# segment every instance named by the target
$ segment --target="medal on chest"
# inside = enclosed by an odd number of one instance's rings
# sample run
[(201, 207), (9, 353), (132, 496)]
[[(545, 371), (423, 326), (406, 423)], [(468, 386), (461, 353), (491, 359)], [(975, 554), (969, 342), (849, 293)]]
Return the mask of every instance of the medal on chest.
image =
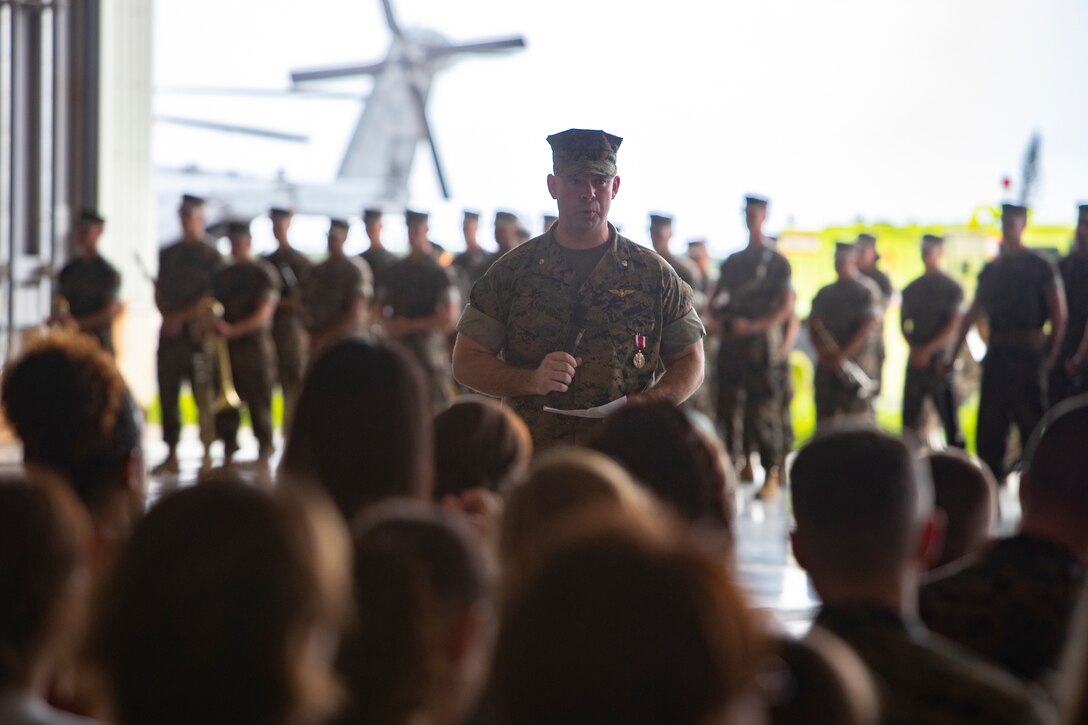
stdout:
[(638, 333), (637, 332), (633, 337), (634, 342), (637, 349), (632, 362), (637, 369), (641, 369), (645, 364), (645, 357), (643, 351), (646, 344), (646, 337)]

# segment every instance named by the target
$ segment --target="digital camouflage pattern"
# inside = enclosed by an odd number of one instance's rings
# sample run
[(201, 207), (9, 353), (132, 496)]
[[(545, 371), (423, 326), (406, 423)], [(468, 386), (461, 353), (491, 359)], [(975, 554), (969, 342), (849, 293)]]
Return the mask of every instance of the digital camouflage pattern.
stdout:
[(597, 174), (609, 177), (615, 176), (617, 171), (617, 152), (623, 139), (600, 130), (570, 129), (566, 131), (548, 136), (547, 141), (551, 146), (553, 158), (553, 172), (558, 175), (571, 175), (583, 173)]
[(452, 270), (457, 276), (457, 281), (462, 301), (466, 304), (470, 296), (473, 284), (484, 274), (499, 255), (480, 249), (471, 252), (467, 250), (457, 255), (452, 262)]
[(371, 299), (374, 292), (372, 272), (363, 259), (351, 257), (333, 256), (314, 266), (303, 281), (302, 298), (307, 328), (314, 334), (324, 333), (341, 321), (357, 299)]
[[(880, 317), (881, 311), (878, 288), (867, 278), (859, 275), (852, 279), (842, 278), (820, 289), (812, 303), (808, 325), (822, 325), (839, 347), (845, 346), (866, 320)], [(872, 415), (872, 402), (859, 397), (857, 391), (843, 381), (839, 372), (817, 363), (814, 386), (817, 421), (822, 421), (838, 415)], [(871, 337), (853, 359), (868, 375), (875, 378), (877, 373), (877, 356)]]
[[(228, 341), (228, 347), (233, 381), (239, 396), (249, 411), (255, 437), (258, 439), (261, 456), (269, 456), (273, 450), (273, 430), (271, 409), (274, 359), (273, 343), (270, 329), (264, 328), (244, 337)], [(213, 294), (224, 307), (223, 319), (230, 323), (237, 323), (253, 315), (263, 303), (278, 298), (281, 281), (280, 273), (264, 260), (252, 260), (241, 263), (236, 263), (216, 273), (212, 282)], [(237, 434), (241, 420), (240, 411), (228, 408), (218, 413), (215, 418), (216, 435), (230, 452), (238, 449)]]
[(366, 262), (372, 274), (374, 294), (377, 299), (384, 299), (385, 277), (389, 269), (402, 259), (401, 257), (383, 247), (379, 249), (371, 248), (361, 253), (360, 257)]
[[(962, 287), (948, 275), (939, 273), (925, 274), (912, 282), (902, 291), (901, 328), (906, 339), (912, 345), (924, 345), (936, 338), (955, 316), (963, 303), (964, 295)], [(941, 367), (948, 354), (947, 349), (935, 352), (928, 366), (919, 368), (907, 365), (904, 388), (902, 414), (903, 426), (917, 431), (920, 426), (924, 400), (931, 399), (944, 427), (947, 443), (963, 448), (963, 439), (957, 419), (958, 409), (954, 389), (954, 377), (951, 370), (945, 371)]]
[[(1063, 258), (1058, 265), (1067, 300), (1068, 320), (1061, 348), (1060, 360), (1064, 361), (1075, 354), (1088, 325), (1088, 255), (1080, 255), (1074, 251)], [(1053, 405), (1067, 398), (1085, 392), (1083, 373), (1071, 379), (1066, 372), (1063, 364), (1058, 364), (1051, 370), (1049, 388), (1049, 403)]]
[[(505, 399), (508, 404), (528, 423), (537, 450), (561, 444), (585, 443), (601, 422), (543, 412), (544, 405), (561, 409), (582, 409), (595, 407), (647, 389), (665, 370), (663, 359), (700, 340), (706, 334), (692, 303), (692, 290), (659, 255), (621, 236), (611, 225), (607, 251), (580, 286), (573, 284), (577, 273), (554, 238), (554, 228), (507, 253), (475, 284), (470, 302), (458, 324), (458, 331), (518, 368), (535, 369), (546, 355), (562, 348), (574, 306), (580, 302), (588, 311), (588, 323), (576, 355), (583, 360), (568, 391), (551, 398), (536, 395)], [(636, 335), (645, 336), (644, 365), (640, 368), (635, 365)]]
[(964, 723), (1015, 724), (1054, 722), (1053, 709), (1029, 689), (1009, 675), (927, 630), (917, 620), (904, 621), (899, 615), (875, 605), (823, 606), (814, 623), (840, 637), (857, 653), (873, 675), (880, 704), (883, 725), (960, 725)]
[[(212, 276), (225, 266), (225, 261), (215, 248), (215, 240), (209, 237), (201, 241), (178, 241), (164, 248), (159, 253), (159, 270), (155, 293), (156, 306), (165, 314), (181, 311), (211, 293)], [(172, 447), (179, 441), (181, 424), (178, 400), (182, 380), (193, 382), (193, 355), (200, 353), (200, 346), (194, 335), (191, 322), (185, 325), (179, 336), (168, 336), (161, 332), (157, 354), (157, 368), (164, 441)]]
[(1053, 265), (1034, 252), (1026, 250), (1012, 255), (1002, 254), (979, 272), (976, 299), (987, 316), (990, 331), (981, 384), (977, 428), (977, 448), (979, 456), (1001, 481), (1005, 474), (1006, 442), (1010, 421), (1014, 421), (1023, 440), (1027, 440), (1048, 407), (1046, 357), (1043, 327), (1049, 317), (1048, 295), (1063, 285)]
[(930, 629), (962, 645), (1020, 678), (1050, 686), (1059, 668), (1065, 646), (1072, 636), (1074, 615), (1086, 582), (1085, 570), (1074, 553), (1056, 544), (1021, 534), (997, 542), (979, 556), (941, 570), (920, 591), (920, 614)]
[(880, 324), (873, 330), (873, 353), (875, 357), (875, 378), (882, 388), (882, 376), (886, 353), (884, 335), (884, 321), (883, 316), (890, 305), (894, 292), (894, 288), (888, 276), (881, 270), (875, 266), (868, 269), (859, 268), (858, 272), (874, 283), (879, 291), (880, 295), (881, 317)]
[(769, 314), (778, 308), (791, 286), (791, 266), (784, 256), (768, 246), (746, 249), (731, 255), (721, 265), (718, 281), (711, 299), (714, 313), (723, 325), (716, 362), (717, 384), (717, 416), (727, 451), (735, 461), (746, 453), (746, 440), (758, 450), (764, 468), (783, 465), (786, 450), (781, 411), (784, 390), (780, 367), (781, 326), (760, 334), (737, 338), (729, 332), (731, 318), (739, 317), (753, 319)]
[[(120, 273), (107, 261), (99, 255), (95, 255), (92, 259), (74, 258), (63, 267), (58, 278), (59, 293), (67, 300), (71, 314), (77, 317), (83, 317), (99, 311), (117, 299), (121, 281)], [(114, 354), (112, 327), (112, 321), (85, 332), (96, 338), (105, 350)]]
[[(443, 267), (431, 255), (420, 259), (408, 258), (400, 261), (388, 271), (385, 305), (392, 317), (419, 318), (433, 315), (442, 305), (451, 301), (458, 295), (454, 273)], [(420, 363), (430, 383), (434, 410), (440, 410), (451, 401), (455, 390), (451, 366), (449, 345), (446, 336), (436, 330), (407, 335), (399, 340)]]
[(302, 253), (292, 247), (278, 249), (262, 258), (275, 269), (279, 280), (278, 291), (281, 300), (293, 302), (298, 309), (283, 305), (278, 306), (273, 319), (271, 334), (275, 351), (277, 378), (283, 391), (285, 420), (290, 420), (301, 386), (301, 379), (307, 363), (309, 341), (301, 311), (302, 281), (313, 267), (313, 263)]

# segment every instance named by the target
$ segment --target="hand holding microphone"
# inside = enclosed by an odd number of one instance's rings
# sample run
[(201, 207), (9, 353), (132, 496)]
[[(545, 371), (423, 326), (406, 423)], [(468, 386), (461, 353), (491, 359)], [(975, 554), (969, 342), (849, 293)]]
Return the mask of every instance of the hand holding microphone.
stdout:
[(539, 394), (548, 394), (550, 403), (554, 404), (569, 387), (580, 361), (575, 354), (585, 332), (588, 321), (588, 311), (583, 303), (577, 302), (572, 310), (565, 340), (560, 350), (547, 354), (534, 372), (536, 387)]

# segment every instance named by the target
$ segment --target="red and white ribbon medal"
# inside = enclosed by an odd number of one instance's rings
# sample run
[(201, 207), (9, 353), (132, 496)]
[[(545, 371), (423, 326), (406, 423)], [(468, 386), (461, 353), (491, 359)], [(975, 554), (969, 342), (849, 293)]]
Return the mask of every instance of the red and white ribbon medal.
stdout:
[(643, 353), (646, 343), (646, 339), (643, 335), (636, 333), (633, 337), (637, 350), (633, 358), (633, 363), (636, 368), (641, 369), (645, 363), (645, 357)]

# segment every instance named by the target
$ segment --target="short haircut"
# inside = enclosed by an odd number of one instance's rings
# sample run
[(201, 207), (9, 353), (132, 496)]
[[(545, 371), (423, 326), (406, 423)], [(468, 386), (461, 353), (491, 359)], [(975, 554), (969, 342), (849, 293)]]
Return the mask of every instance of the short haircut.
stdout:
[(0, 690), (28, 688), (40, 653), (54, 634), (49, 628), (56, 625), (56, 608), (70, 591), (73, 576), (83, 560), (83, 539), (86, 533), (86, 514), (81, 512), (71, 493), (50, 484), (30, 485), (25, 479), (8, 474), (0, 477), (0, 656)]
[(346, 590), (337, 586), (336, 573), (346, 571), (348, 555), (347, 531), (329, 505), (326, 513), (311, 497), (273, 495), (233, 479), (169, 493), (140, 521), (105, 585), (88, 645), (88, 660), (101, 673), (110, 707), (120, 725), (212, 723), (267, 725), (327, 714), (334, 694), (330, 662), (322, 662), (309, 641), (316, 632), (333, 628), (346, 603)]
[(60, 473), (92, 511), (107, 501), (120, 486), (120, 467), (131, 453), (140, 450), (142, 418), (112, 357), (90, 336), (57, 331), (33, 343), (22, 355), (6, 367), (0, 392), (4, 414), (23, 443), (25, 461), (51, 467)]
[(732, 534), (734, 526), (734, 500), (728, 483), (726, 464), (720, 448), (698, 428), (686, 412), (667, 401), (627, 407), (609, 417), (590, 441), (590, 447), (606, 454), (622, 465), (641, 483), (662, 501), (672, 506), (687, 521), (705, 524)]
[(928, 480), (903, 441), (875, 429), (839, 426), (826, 429), (800, 450), (790, 471), (792, 501), (798, 537), (803, 537), (809, 560), (810, 573), (862, 579), (880, 575), (905, 563), (913, 552), (921, 513), (931, 511), (932, 495)]
[(506, 599), (493, 669), (492, 694), (498, 721), (523, 725), (626, 723), (695, 725), (713, 721), (750, 686), (764, 646), (742, 594), (716, 556), (702, 550), (684, 528), (675, 524), (650, 526), (630, 517), (601, 517), (594, 512), (571, 524), (568, 535), (535, 561)]
[(326, 490), (348, 521), (363, 508), (389, 497), (430, 498), (433, 484), (433, 449), (430, 393), (418, 363), (397, 343), (350, 337), (335, 342), (312, 362), (303, 383), (280, 471), (288, 482), (313, 483)]
[(495, 492), (508, 476), (522, 472), (527, 465), (533, 451), (532, 440), (526, 425), (509, 407), (479, 395), (460, 399), (436, 415), (434, 420), (435, 476), (434, 498), (438, 500), (447, 495), (457, 495), (470, 488), (481, 487)]
[(1084, 473), (1088, 468), (1088, 414), (1088, 393), (1062, 401), (1049, 410), (1034, 432), (1025, 448), (1021, 492), (1026, 516), (1035, 507), (1050, 510), (1058, 509), (1088, 519), (1088, 485), (1085, 485)]
[(927, 454), (925, 458), (930, 470), (936, 508), (944, 512), (946, 521), (942, 554), (930, 568), (935, 568), (959, 559), (978, 550), (987, 542), (996, 513), (997, 499), (997, 483), (985, 464), (958, 450), (946, 450)]
[(338, 659), (341, 677), (350, 694), (349, 703), (339, 722), (407, 723), (414, 712), (433, 710), (449, 694), (446, 690), (452, 678), (445, 652), (464, 616), (490, 597), (490, 584), (482, 553), (473, 535), (460, 518), (422, 505), (404, 501), (382, 503), (361, 515), (354, 525), (354, 574), (356, 625), (343, 641)]

